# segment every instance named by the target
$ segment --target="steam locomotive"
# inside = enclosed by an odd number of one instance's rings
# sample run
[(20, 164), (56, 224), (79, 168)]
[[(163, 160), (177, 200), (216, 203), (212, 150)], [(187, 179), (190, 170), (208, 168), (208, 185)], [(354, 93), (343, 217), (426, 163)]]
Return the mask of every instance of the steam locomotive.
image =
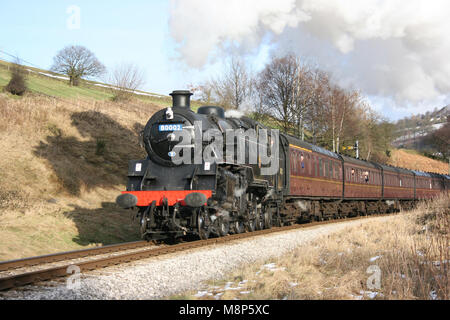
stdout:
[[(121, 208), (137, 208), (142, 239), (153, 240), (181, 237), (188, 234), (205, 239), (211, 236), (224, 236), (230, 233), (250, 232), (261, 229), (306, 222), (398, 211), (401, 207), (412, 208), (418, 200), (437, 196), (450, 190), (450, 176), (403, 169), (361, 160), (334, 153), (291, 136), (277, 132), (247, 117), (226, 117), (223, 109), (216, 106), (202, 106), (195, 112), (190, 109), (191, 92), (180, 90), (171, 93), (173, 106), (156, 112), (149, 120), (143, 132), (142, 137), (148, 157), (142, 160), (129, 161), (127, 190), (115, 200)], [(236, 135), (230, 139), (224, 136), (233, 131)], [(214, 137), (203, 138), (212, 132)], [(269, 169), (275, 167), (276, 171)]]

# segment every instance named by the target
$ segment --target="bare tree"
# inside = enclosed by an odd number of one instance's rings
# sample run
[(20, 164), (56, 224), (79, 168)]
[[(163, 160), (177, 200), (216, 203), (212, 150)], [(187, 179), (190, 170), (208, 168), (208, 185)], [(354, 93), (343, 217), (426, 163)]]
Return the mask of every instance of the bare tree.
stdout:
[(329, 80), (329, 75), (325, 72), (319, 69), (320, 68), (316, 68), (311, 71), (312, 76), (311, 77), (312, 81), (311, 88), (310, 100), (308, 109), (306, 111), (306, 115), (308, 119), (309, 123), (309, 129), (311, 133), (312, 137), (312, 143), (315, 144), (317, 143), (317, 137), (324, 134), (324, 130), (325, 132), (327, 127), (326, 114), (326, 108), (329, 92), (330, 87)]
[(67, 46), (58, 52), (54, 59), (54, 61), (51, 70), (55, 72), (64, 74), (68, 76), (70, 85), (76, 86), (79, 84), (79, 80), (83, 77), (95, 77), (104, 73), (106, 69), (103, 65), (90, 50), (82, 46)]
[(294, 101), (296, 86), (295, 86), (297, 67), (297, 61), (294, 55), (288, 55), (281, 58), (273, 58), (271, 61), (260, 74), (259, 79), (259, 87), (262, 92), (262, 99), (266, 109), (270, 112), (273, 117), (278, 121), (284, 132), (288, 133), (290, 131), (291, 123), (294, 111)]
[(190, 84), (188, 86), (189, 91), (191, 91), (198, 99), (207, 104), (221, 104), (215, 100), (213, 96), (213, 87), (211, 81), (207, 81), (202, 84), (198, 85)]
[(251, 98), (252, 90), (252, 83), (250, 71), (242, 60), (236, 57), (232, 57), (224, 74), (220, 77), (214, 79), (205, 85), (206, 88), (211, 88), (216, 101), (225, 108), (232, 109), (239, 109), (247, 99)]
[(310, 102), (311, 98), (311, 88), (312, 82), (310, 69), (308, 65), (302, 62), (300, 58), (297, 58), (297, 66), (293, 99), (294, 99), (294, 111), (297, 130), (297, 136), (303, 141), (305, 137), (304, 132), (304, 124), (305, 112)]
[(114, 96), (114, 100), (121, 101), (125, 100), (129, 100), (136, 90), (140, 89), (145, 83), (144, 78), (144, 72), (136, 65), (132, 63), (122, 63), (114, 68), (109, 77), (108, 82), (113, 85), (112, 89)]

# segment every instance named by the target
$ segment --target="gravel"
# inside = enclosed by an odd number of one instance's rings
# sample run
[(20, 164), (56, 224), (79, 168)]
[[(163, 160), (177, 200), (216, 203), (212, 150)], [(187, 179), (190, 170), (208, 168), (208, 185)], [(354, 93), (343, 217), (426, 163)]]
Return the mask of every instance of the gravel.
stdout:
[(330, 224), (308, 228), (260, 236), (253, 238), (234, 241), (230, 243), (215, 245), (138, 261), (124, 265), (102, 269), (84, 274), (79, 279), (79, 286), (71, 289), (67, 286), (65, 281), (54, 282), (39, 286), (28, 286), (21, 289), (0, 293), (0, 299), (160, 299), (189, 290), (197, 290), (201, 288), (204, 281), (224, 278), (226, 274), (242, 265), (268, 259), (282, 255), (321, 236), (342, 230), (350, 226), (360, 225), (374, 219), (388, 219), (392, 217), (376, 217), (374, 218)]

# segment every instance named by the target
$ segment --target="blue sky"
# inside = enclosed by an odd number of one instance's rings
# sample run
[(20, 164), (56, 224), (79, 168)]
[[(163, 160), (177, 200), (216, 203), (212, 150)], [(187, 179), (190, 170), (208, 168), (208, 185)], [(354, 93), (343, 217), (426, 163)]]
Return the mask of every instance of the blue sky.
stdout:
[[(0, 31), (0, 49), (18, 56), (22, 59), (47, 70), (51, 66), (53, 57), (60, 49), (69, 44), (79, 44), (85, 46), (92, 51), (107, 67), (112, 68), (117, 64), (124, 62), (133, 62), (145, 70), (146, 78), (145, 89), (158, 93), (167, 94), (174, 88), (179, 88), (192, 81), (174, 60), (176, 56), (175, 45), (169, 34), (168, 22), (169, 14), (167, 1), (101, 1), (9, 1), (3, 4), (0, 13), (1, 26)], [(67, 21), (71, 16), (65, 11), (72, 5), (77, 5), (81, 10), (80, 14), (81, 20), (80, 29), (70, 30), (67, 26)], [(0, 59), (10, 59), (0, 53)], [(194, 72), (197, 80), (200, 72)]]
[[(169, 30), (169, 2), (164, 0), (110, 1), (101, 0), (91, 1), (53, 1), (45, 0), (43, 1), (11, 1), (2, 4), (0, 15), (0, 50), (10, 53), (40, 68), (49, 69), (56, 53), (65, 46), (73, 44), (82, 45), (91, 50), (107, 68), (113, 69), (119, 63), (134, 63), (144, 70), (146, 79), (143, 89), (162, 94), (169, 94), (172, 90), (185, 88), (192, 83), (198, 83), (219, 73), (221, 69), (220, 61), (200, 69), (190, 68), (179, 60), (175, 41), (171, 38)], [(66, 26), (71, 14), (66, 11), (73, 5), (80, 7), (80, 28), (71, 30)], [(255, 62), (256, 67), (262, 67), (261, 59), (267, 58), (267, 50), (262, 49)], [(0, 53), (0, 59), (11, 60), (7, 55)]]

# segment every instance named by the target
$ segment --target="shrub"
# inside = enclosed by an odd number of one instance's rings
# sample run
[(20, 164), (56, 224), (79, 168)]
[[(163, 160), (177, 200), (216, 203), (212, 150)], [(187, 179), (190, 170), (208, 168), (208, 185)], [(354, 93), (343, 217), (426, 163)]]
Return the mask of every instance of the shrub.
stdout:
[(96, 144), (96, 155), (103, 155), (105, 153), (106, 147), (106, 141), (99, 139), (97, 139)]
[(11, 70), (11, 79), (5, 88), (6, 91), (14, 95), (22, 96), (25, 92), (26, 92), (27, 88), (25, 80), (25, 72), (22, 66), (18, 64), (14, 64)]

